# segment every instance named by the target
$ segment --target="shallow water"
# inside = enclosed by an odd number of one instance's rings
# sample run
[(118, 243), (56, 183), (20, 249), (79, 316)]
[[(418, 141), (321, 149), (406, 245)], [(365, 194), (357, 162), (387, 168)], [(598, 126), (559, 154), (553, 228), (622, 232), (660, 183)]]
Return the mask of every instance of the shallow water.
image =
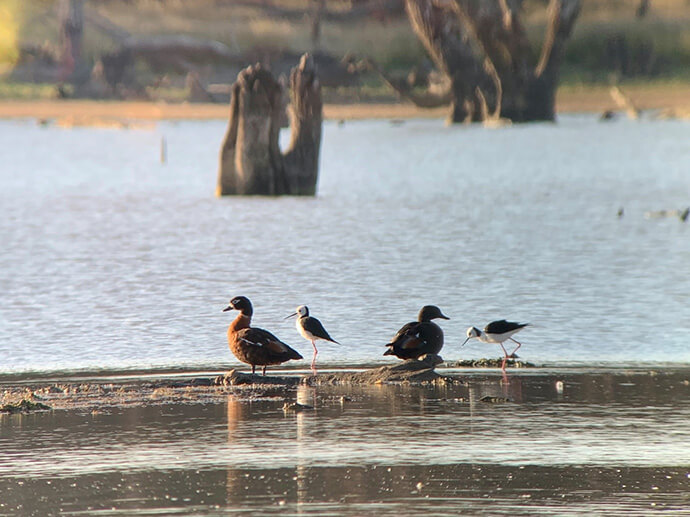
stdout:
[[(675, 515), (690, 515), (690, 428), (690, 370), (537, 372), (511, 373), (506, 383), (496, 374), (459, 371), (468, 384), (431, 387), (377, 385), (369, 387), (303, 387), (257, 393), (235, 388), (219, 403), (166, 404), (152, 399), (150, 404), (129, 408), (127, 404), (0, 417), (0, 515), (90, 514), (245, 514), (396, 515), (422, 512), (437, 515), (457, 514), (548, 515), (580, 514), (619, 515), (665, 510)], [(282, 405), (295, 400), (313, 405), (313, 411), (285, 412)]]
[[(598, 123), (594, 116), (569, 116), (554, 124), (534, 124), (491, 130), (478, 127), (445, 128), (440, 121), (410, 121), (400, 125), (374, 121), (325, 123), (318, 198), (213, 198), (217, 160), (224, 122), (160, 123), (151, 130), (38, 127), (33, 121), (0, 121), (4, 152), (0, 178), (0, 288), (0, 373), (46, 370), (187, 367), (225, 368), (237, 364), (224, 343), (229, 316), (220, 312), (232, 295), (243, 294), (254, 300), (256, 325), (267, 328), (309, 357), (311, 347), (284, 318), (299, 304), (307, 304), (342, 346), (321, 345), (319, 359), (321, 366), (379, 363), (384, 345), (401, 324), (413, 319), (422, 304), (438, 304), (453, 320), (442, 323), (446, 336), (445, 359), (497, 356), (500, 349), (474, 342), (460, 349), (465, 327), (504, 317), (534, 324), (521, 333), (523, 359), (536, 363), (606, 365), (690, 362), (689, 226), (675, 218), (646, 220), (645, 210), (684, 208), (690, 203), (690, 121)], [(166, 166), (158, 163), (161, 137), (166, 137), (170, 157)], [(616, 218), (618, 207), (625, 207), (625, 217)]]

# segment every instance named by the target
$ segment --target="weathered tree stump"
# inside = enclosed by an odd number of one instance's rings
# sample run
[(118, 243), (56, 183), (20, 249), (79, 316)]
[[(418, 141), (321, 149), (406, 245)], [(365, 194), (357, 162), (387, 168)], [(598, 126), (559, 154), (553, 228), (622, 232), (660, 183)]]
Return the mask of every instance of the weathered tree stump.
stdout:
[(322, 103), (320, 87), (312, 57), (305, 53), (297, 67), (292, 70), (290, 80), (291, 143), (285, 152), (281, 153), (278, 140), (281, 124), (285, 111), (285, 103), (282, 87), (269, 71), (257, 64), (241, 71), (231, 90), (229, 123), (221, 151), (216, 195), (315, 195), (321, 137), (322, 115)]

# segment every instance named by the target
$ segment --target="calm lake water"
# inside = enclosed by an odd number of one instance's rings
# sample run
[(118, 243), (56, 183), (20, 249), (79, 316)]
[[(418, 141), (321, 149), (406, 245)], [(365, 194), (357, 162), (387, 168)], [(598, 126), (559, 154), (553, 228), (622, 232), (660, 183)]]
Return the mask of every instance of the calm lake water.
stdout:
[[(598, 122), (594, 116), (563, 116), (558, 124), (533, 124), (492, 130), (479, 127), (447, 128), (439, 121), (325, 123), (318, 197), (314, 198), (214, 198), (217, 158), (225, 122), (164, 122), (148, 128), (126, 130), (40, 127), (33, 121), (2, 121), (3, 164), (0, 170), (0, 374), (39, 371), (174, 367), (223, 369), (238, 365), (226, 347), (225, 329), (232, 316), (221, 312), (232, 295), (245, 294), (255, 303), (254, 324), (270, 330), (310, 358), (311, 346), (296, 333), (293, 320), (283, 320), (298, 304), (307, 304), (341, 345), (320, 345), (319, 364), (325, 367), (392, 362), (380, 356), (388, 339), (425, 304), (436, 304), (453, 319), (442, 323), (447, 340), (442, 355), (448, 360), (499, 355), (500, 348), (475, 342), (460, 349), (466, 327), (501, 318), (532, 322), (521, 334), (523, 360), (550, 365), (594, 365), (687, 364), (690, 360), (690, 225), (675, 218), (645, 219), (646, 210), (679, 209), (690, 205), (690, 121)], [(168, 164), (159, 163), (160, 138), (168, 140)], [(306, 369), (308, 360), (293, 366)]]

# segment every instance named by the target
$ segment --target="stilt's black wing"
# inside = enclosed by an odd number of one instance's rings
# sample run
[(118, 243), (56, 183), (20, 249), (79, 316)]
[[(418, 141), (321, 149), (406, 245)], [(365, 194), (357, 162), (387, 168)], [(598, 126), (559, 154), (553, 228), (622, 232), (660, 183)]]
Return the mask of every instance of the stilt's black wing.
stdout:
[(315, 336), (337, 344), (339, 344), (338, 342), (331, 338), (329, 334), (325, 329), (319, 320), (313, 317), (305, 317), (303, 323), (305, 329)]
[(512, 322), (504, 320), (498, 320), (490, 323), (484, 328), (484, 332), (488, 334), (502, 334), (523, 328), (530, 323), (524, 323)]

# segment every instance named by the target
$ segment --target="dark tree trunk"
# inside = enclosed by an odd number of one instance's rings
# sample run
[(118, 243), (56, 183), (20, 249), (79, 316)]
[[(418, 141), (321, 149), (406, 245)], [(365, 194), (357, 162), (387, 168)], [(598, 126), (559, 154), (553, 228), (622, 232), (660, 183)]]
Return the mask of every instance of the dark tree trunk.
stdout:
[(58, 11), (58, 15), (60, 27), (60, 56), (61, 64), (59, 74), (59, 79), (61, 82), (72, 81), (83, 78), (76, 77), (83, 71), (82, 54), (83, 26), (83, 14), (84, 0), (60, 0)]
[(311, 35), (312, 49), (317, 51), (320, 47), (321, 39), (321, 28), (322, 16), (325, 9), (325, 0), (312, 0), (311, 13), (310, 12), (311, 22)]
[(564, 49), (580, 10), (581, 0), (550, 0), (548, 26), (539, 59), (536, 63), (520, 18), (521, 0), (405, 0), (406, 10), (413, 29), (425, 47), (435, 66), (448, 77), (448, 93), (451, 109), (449, 117), (450, 122), (478, 121), (501, 116), (514, 121), (553, 120), (555, 116), (555, 95)]
[(474, 119), (478, 108), (474, 102), (473, 85), (483, 82), (481, 65), (473, 53), (465, 29), (453, 19), (449, 17), (447, 10), (434, 4), (431, 0), (406, 0), (406, 10), (413, 29), (419, 38), (436, 67), (449, 78), (449, 95), (451, 107), (450, 121), (457, 122)]
[(291, 142), (284, 155), (280, 150), (278, 140), (285, 109), (285, 101), (282, 88), (269, 72), (257, 64), (241, 71), (231, 91), (229, 124), (221, 150), (217, 190), (217, 195), (315, 195), (317, 181), (322, 119), (322, 104), (320, 87), (312, 58), (305, 54), (290, 76)]

